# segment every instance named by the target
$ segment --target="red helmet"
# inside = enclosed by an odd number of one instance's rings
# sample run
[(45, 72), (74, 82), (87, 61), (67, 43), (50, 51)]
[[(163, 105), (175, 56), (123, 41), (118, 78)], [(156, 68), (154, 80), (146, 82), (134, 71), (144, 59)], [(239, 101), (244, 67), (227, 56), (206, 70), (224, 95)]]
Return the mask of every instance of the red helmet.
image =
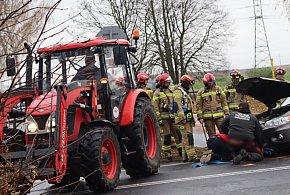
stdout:
[(231, 71), (230, 76), (233, 78), (241, 78), (241, 73), (239, 71), (233, 70), (235, 71)]
[(189, 75), (183, 75), (182, 77), (181, 75), (180, 81), (183, 82), (189, 82), (193, 84), (194, 84), (194, 81), (196, 80), (192, 79), (194, 78)]
[(215, 78), (213, 74), (211, 73), (206, 73), (203, 78), (203, 83), (206, 84), (209, 82), (215, 82)]
[(276, 69), (275, 73), (276, 71), (276, 75), (282, 75), (286, 74), (286, 72), (285, 68), (281, 67), (280, 67), (276, 68)]
[(137, 75), (138, 81), (138, 82), (142, 83), (146, 83), (144, 82), (149, 79), (149, 75), (146, 73), (140, 73)]
[(156, 77), (156, 79), (157, 79), (159, 80), (155, 80), (162, 86), (166, 83), (164, 82), (172, 82), (172, 80), (169, 74), (165, 73), (162, 73), (162, 74)]
[(189, 75), (183, 75), (182, 77), (181, 75), (180, 81), (190, 81), (188, 82), (194, 81), (193, 77), (192, 77)]

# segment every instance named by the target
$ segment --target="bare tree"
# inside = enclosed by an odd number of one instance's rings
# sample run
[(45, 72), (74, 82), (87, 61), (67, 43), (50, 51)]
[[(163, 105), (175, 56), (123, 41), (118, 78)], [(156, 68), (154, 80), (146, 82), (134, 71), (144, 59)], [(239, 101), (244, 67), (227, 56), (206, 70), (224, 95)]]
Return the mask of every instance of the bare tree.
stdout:
[(88, 2), (82, 2), (81, 7), (84, 11), (81, 18), (76, 19), (76, 22), (84, 23), (93, 28), (95, 27), (100, 28), (105, 25), (110, 24), (116, 24), (126, 33), (128, 40), (131, 36), (132, 29), (139, 28), (142, 33), (140, 44), (139, 57), (140, 62), (137, 71), (142, 70), (154, 70), (152, 66), (161, 67), (163, 71), (168, 72), (176, 83), (181, 73), (182, 74), (195, 71), (206, 71), (225, 67), (226, 61), (222, 50), (225, 43), (230, 34), (229, 28), (230, 24), (226, 12), (219, 8), (215, 0), (164, 0), (158, 1), (152, 0), (142, 1), (130, 1), (108, 0), (104, 1), (97, 0)]
[[(7, 0), (2, 3), (0, 7), (0, 44), (1, 50), (0, 65), (2, 70), (4, 70), (5, 58), (8, 54), (17, 54), (13, 56), (18, 64), (19, 65), (24, 56), (22, 54), (24, 49), (23, 44), (25, 42), (31, 44), (35, 41), (36, 36), (42, 28), (44, 23), (43, 19), (47, 11), (48, 7), (46, 3), (40, 1), (38, 2), (30, 0), (29, 1), (15, 0)], [(18, 73), (18, 79), (20, 79), (20, 75)], [(21, 67), (17, 66), (17, 70)], [(0, 75), (5, 77), (5, 74)]]
[(207, 71), (221, 68), (225, 66), (226, 62), (222, 51), (222, 47), (230, 34), (229, 29), (228, 15), (217, 6), (216, 1), (210, 0), (186, 0), (180, 1), (164, 0), (157, 2), (150, 0), (149, 2), (151, 14), (151, 24), (154, 30), (154, 42), (157, 46), (156, 50), (160, 57), (160, 65), (162, 66), (163, 70), (169, 73), (175, 82), (178, 82), (180, 75), (190, 72), (197, 71)]

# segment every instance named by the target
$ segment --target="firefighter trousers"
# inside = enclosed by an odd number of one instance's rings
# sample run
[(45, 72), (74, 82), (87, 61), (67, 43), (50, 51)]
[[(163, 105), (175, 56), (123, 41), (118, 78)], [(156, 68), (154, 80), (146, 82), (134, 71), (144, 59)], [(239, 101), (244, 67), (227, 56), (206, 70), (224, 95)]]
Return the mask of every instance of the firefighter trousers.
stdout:
[(209, 137), (210, 137), (215, 134), (216, 134), (216, 126), (217, 128), (219, 132), (219, 133), (223, 133), (220, 127), (220, 125), (222, 122), (224, 118), (222, 116), (221, 118), (211, 119), (204, 119), (204, 122), (207, 133)]
[(162, 138), (163, 142), (162, 149), (166, 157), (171, 157), (171, 136), (173, 136), (175, 140), (177, 148), (180, 149), (182, 148), (181, 137), (182, 137), (180, 132), (178, 128), (174, 123), (174, 120), (172, 119), (163, 119), (163, 126), (161, 126), (162, 130), (163, 130), (163, 134)]
[(184, 161), (194, 161), (196, 158), (196, 152), (194, 146), (193, 131), (193, 127), (191, 122), (186, 122), (185, 124), (179, 125), (178, 126), (178, 127), (180, 130), (182, 137), (182, 157)]

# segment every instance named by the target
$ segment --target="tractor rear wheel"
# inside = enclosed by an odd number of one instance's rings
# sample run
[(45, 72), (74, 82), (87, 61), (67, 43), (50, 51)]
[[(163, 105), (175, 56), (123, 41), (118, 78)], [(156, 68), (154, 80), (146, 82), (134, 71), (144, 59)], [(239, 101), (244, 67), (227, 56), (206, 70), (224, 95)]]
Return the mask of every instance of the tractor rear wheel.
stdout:
[(80, 155), (82, 159), (81, 164), (82, 169), (85, 175), (84, 175), (86, 182), (87, 186), (93, 191), (107, 191), (112, 190), (116, 187), (119, 180), (121, 169), (121, 157), (119, 144), (116, 136), (111, 128), (107, 127), (94, 127), (90, 132), (85, 135), (80, 144)]
[(123, 147), (122, 158), (123, 166), (126, 170), (126, 173), (132, 177), (142, 177), (150, 175), (157, 173), (160, 166), (161, 148), (160, 131), (158, 121), (155, 113), (153, 107), (148, 99), (142, 97), (138, 97), (135, 104), (134, 117), (134, 123), (121, 129), (121, 133), (123, 138), (129, 138), (124, 141), (128, 151), (136, 151), (135, 153), (126, 155)]

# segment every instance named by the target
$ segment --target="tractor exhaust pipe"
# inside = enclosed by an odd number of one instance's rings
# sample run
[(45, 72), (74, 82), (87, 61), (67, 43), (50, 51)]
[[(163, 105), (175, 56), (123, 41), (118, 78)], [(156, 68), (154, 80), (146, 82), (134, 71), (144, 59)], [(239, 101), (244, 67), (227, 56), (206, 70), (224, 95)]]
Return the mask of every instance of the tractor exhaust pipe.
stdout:
[(32, 68), (33, 60), (31, 47), (26, 43), (24, 43), (24, 46), (27, 51), (28, 54), (26, 58), (27, 67), (26, 68), (26, 82), (25, 80), (26, 86), (32, 86)]

